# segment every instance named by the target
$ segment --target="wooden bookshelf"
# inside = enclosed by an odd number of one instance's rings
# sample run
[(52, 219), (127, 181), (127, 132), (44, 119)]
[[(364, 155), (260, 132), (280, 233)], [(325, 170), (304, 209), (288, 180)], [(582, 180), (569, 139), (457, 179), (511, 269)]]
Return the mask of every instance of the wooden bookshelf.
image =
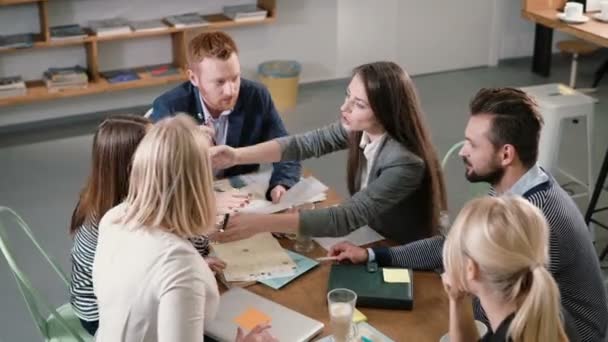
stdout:
[(0, 0), (0, 6), (16, 5), (34, 3), (45, 2), (48, 0)]
[[(0, 98), (0, 107), (65, 98), (154, 86), (183, 81), (187, 79), (185, 72), (186, 56), (187, 34), (195, 32), (274, 23), (277, 15), (276, 8), (276, 0), (258, 0), (258, 6), (268, 10), (268, 15), (264, 20), (241, 21), (234, 21), (221, 14), (211, 14), (201, 16), (211, 24), (206, 26), (181, 28), (169, 27), (161, 30), (146, 32), (136, 32), (100, 37), (89, 33), (88, 37), (54, 41), (50, 39), (48, 17), (48, 0), (0, 0), (0, 5), (12, 5), (28, 3), (38, 3), (41, 29), (32, 46), (23, 48), (10, 48), (0, 49), (0, 53), (17, 53), (24, 50), (65, 47), (66, 46), (81, 45), (85, 47), (87, 58), (87, 67), (90, 81), (88, 87), (83, 89), (73, 89), (56, 92), (49, 92), (42, 81), (26, 81), (27, 95), (4, 98)], [(180, 73), (164, 77), (152, 77), (145, 73), (139, 73), (140, 79), (128, 82), (111, 84), (100, 76), (98, 52), (101, 42), (134, 39), (164, 35), (171, 35), (173, 51), (173, 64), (180, 69)]]
[(27, 88), (27, 92), (25, 95), (6, 98), (0, 98), (0, 106), (20, 105), (21, 104), (74, 97), (115, 91), (119, 91), (168, 84), (176, 82), (181, 82), (187, 79), (186, 73), (182, 70), (177, 74), (160, 77), (154, 77), (145, 72), (137, 72), (140, 79), (132, 81), (117, 83), (109, 83), (105, 78), (100, 78), (96, 81), (89, 82), (88, 87), (80, 89), (70, 89), (54, 92), (50, 92), (45, 85), (43, 81), (30, 81), (26, 82)]

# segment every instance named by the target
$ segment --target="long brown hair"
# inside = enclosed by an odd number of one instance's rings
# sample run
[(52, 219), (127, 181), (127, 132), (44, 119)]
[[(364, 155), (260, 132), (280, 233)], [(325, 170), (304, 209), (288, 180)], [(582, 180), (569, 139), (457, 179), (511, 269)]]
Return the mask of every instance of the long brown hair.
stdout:
[[(382, 61), (362, 65), (357, 67), (353, 70), (353, 75), (357, 75), (362, 79), (366, 92), (369, 104), (376, 118), (390, 137), (401, 144), (424, 161), (425, 167), (425, 173), (419, 193), (422, 197), (428, 209), (428, 220), (431, 232), (435, 235), (439, 230), (439, 222), (440, 212), (447, 209), (447, 201), (443, 174), (425, 122), (418, 95), (412, 80), (406, 72), (395, 63)], [(362, 152), (359, 146), (362, 132), (350, 132), (349, 137), (349, 148), (347, 170), (348, 187), (351, 195), (358, 191), (360, 184), (360, 173)]]
[(127, 194), (129, 183), (129, 176), (133, 155), (139, 143), (146, 133), (147, 125), (152, 123), (144, 117), (133, 115), (117, 115), (104, 120), (99, 126), (94, 136), (92, 151), (92, 164), (88, 179), (80, 195), (78, 203), (73, 212), (69, 230), (70, 234), (75, 234), (81, 225), (86, 224), (96, 225), (103, 215), (110, 209), (123, 201)]

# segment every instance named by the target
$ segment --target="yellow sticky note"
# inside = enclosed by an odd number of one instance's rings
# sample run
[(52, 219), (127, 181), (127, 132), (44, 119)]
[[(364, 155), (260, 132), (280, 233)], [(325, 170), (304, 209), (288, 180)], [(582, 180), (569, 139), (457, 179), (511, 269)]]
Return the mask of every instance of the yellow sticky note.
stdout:
[(367, 317), (361, 312), (357, 309), (355, 308), (354, 314), (352, 319), (353, 323), (358, 323), (363, 321), (367, 321)]
[(271, 317), (260, 311), (253, 308), (249, 308), (238, 316), (234, 318), (234, 322), (238, 325), (247, 330), (251, 330), (256, 326), (260, 324), (270, 323)]
[(409, 270), (407, 269), (387, 268), (383, 268), (383, 274), (384, 282), (391, 283), (410, 283), (410, 279)]

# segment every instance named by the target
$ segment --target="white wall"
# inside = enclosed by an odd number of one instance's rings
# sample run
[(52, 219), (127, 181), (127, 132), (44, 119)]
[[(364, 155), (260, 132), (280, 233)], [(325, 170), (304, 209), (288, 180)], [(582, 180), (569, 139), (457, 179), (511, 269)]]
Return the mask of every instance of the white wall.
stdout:
[(491, 34), (489, 28), (492, 2), (487, 0), (463, 0), (456, 2), (446, 2), (437, 0), (416, 2), (393, 0), (367, 1), (363, 0), (338, 0), (337, 63), (336, 76), (348, 75), (353, 66), (373, 60), (393, 60), (399, 63), (412, 75), (479, 66), (488, 64)]
[[(277, 0), (278, 20), (273, 24), (229, 29), (240, 48), (243, 72), (246, 77), (254, 77), (258, 64), (266, 60), (279, 58), (296, 59), (303, 64), (301, 82), (307, 82), (347, 77), (355, 65), (376, 60), (394, 60), (406, 68), (411, 75), (487, 65), (492, 60), (492, 25), (493, 1), (497, 1), (497, 13), (507, 16), (497, 29), (508, 36), (500, 42), (500, 57), (510, 57), (529, 53), (532, 44), (531, 25), (519, 19), (519, 2), (504, 0), (462, 0), (457, 2), (380, 0)], [(51, 24), (86, 23), (92, 19), (122, 16), (128, 19), (144, 19), (197, 10), (204, 13), (218, 12), (223, 4), (245, 3), (253, 0), (132, 0), (128, 2), (120, 0), (54, 0), (49, 3)], [(168, 85), (0, 108), (0, 126), (90, 112), (148, 104), (163, 91), (174, 85)], [(100, 69), (105, 70), (171, 61), (170, 38), (162, 36), (101, 43), (99, 47), (100, 57)], [(27, 79), (39, 79), (43, 70), (51, 66), (86, 65), (86, 56), (82, 46), (0, 53), (0, 76), (20, 74)], [(37, 30), (36, 6), (26, 6), (0, 7), (0, 34)], [(515, 29), (511, 26), (523, 25), (528, 27)]]
[(487, 65), (489, 56), (491, 0), (468, 0), (452, 1), (430, 0), (428, 1), (417, 1), (415, 6), (408, 1), (399, 1), (398, 12), (398, 39), (396, 43), (398, 50), (398, 61), (408, 69), (412, 74), (427, 73)]
[[(496, 2), (501, 21), (499, 31), (497, 36), (500, 42), (498, 47), (499, 51), (498, 55), (500, 59), (531, 56), (533, 52), (533, 47), (535, 26), (533, 23), (522, 18), (521, 13), (521, 1), (503, 0), (491, 0)], [(564, 39), (568, 39), (569, 36), (560, 32), (554, 31), (553, 42), (553, 51), (556, 52), (558, 51), (555, 46), (557, 42)]]

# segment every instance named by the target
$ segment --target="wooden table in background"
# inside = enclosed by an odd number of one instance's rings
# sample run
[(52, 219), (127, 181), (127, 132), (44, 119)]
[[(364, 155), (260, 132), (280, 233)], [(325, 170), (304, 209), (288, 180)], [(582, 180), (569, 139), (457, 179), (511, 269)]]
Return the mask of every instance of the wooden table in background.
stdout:
[[(359, 308), (361, 312), (367, 316), (368, 323), (384, 334), (396, 341), (437, 341), (448, 329), (448, 300), (443, 289), (442, 283), (439, 275), (432, 272), (414, 272), (413, 284), (414, 288), (414, 309), (410, 311), (402, 310), (392, 310), (365, 308)], [(276, 290), (261, 284), (250, 285), (247, 289), (273, 301), (324, 323), (326, 328), (316, 337), (322, 337), (330, 334), (329, 327), (329, 318), (326, 299), (327, 287), (330, 268), (330, 263), (324, 262), (318, 266), (297, 278), (280, 290)], [(332, 189), (327, 192), (327, 200), (317, 206), (328, 206), (340, 203), (341, 199)], [(313, 258), (326, 256), (326, 251), (315, 243), (315, 249), (306, 256)], [(291, 249), (294, 241), (285, 240), (281, 241), (283, 247)], [(384, 246), (389, 243), (383, 242)]]
[(553, 29), (557, 30), (603, 47), (608, 47), (608, 24), (594, 20), (591, 13), (585, 13), (591, 20), (582, 24), (568, 24), (558, 19), (557, 15), (562, 9), (566, 1), (564, 0), (523, 0), (522, 16), (526, 19), (536, 24), (532, 71), (544, 76), (549, 76), (551, 63)]

